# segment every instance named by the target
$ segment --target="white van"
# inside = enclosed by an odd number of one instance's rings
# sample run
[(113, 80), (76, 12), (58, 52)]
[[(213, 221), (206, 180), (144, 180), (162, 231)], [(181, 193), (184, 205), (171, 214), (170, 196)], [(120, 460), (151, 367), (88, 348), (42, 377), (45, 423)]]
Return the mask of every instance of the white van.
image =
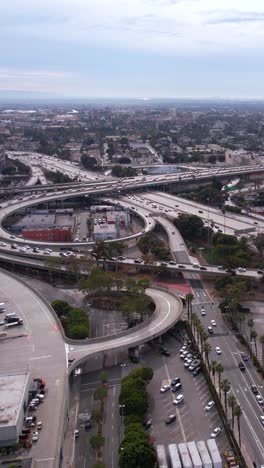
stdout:
[(7, 322), (9, 318), (17, 317), (15, 316), (18, 315), (14, 312), (12, 313), (10, 313), (6, 314), (4, 320)]

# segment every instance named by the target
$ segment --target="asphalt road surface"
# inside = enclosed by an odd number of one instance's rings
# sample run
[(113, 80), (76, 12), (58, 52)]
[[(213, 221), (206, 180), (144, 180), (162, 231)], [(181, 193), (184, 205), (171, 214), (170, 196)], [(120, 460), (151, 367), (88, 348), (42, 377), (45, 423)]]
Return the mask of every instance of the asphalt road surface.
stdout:
[[(193, 311), (200, 315), (201, 322), (206, 327), (210, 325), (210, 321), (214, 319), (217, 325), (214, 329), (214, 335), (210, 335), (209, 342), (212, 347), (212, 351), (210, 355), (210, 360), (216, 360), (222, 363), (224, 367), (224, 371), (221, 378), (227, 378), (231, 383), (231, 389), (242, 409), (243, 413), (241, 419), (241, 434), (242, 442), (248, 453), (249, 460), (256, 462), (257, 466), (264, 465), (264, 450), (263, 427), (260, 422), (259, 417), (264, 414), (262, 407), (258, 404), (254, 395), (251, 390), (251, 385), (256, 384), (260, 392), (264, 397), (263, 385), (263, 381), (255, 370), (251, 362), (246, 363), (246, 372), (241, 372), (237, 365), (241, 360), (240, 352), (244, 352), (235, 335), (229, 334), (220, 312), (218, 308), (211, 304), (211, 300), (201, 282), (195, 279), (189, 281), (194, 293), (196, 300), (193, 306)], [(222, 353), (219, 357), (215, 352), (215, 346), (221, 347)], [(207, 312), (205, 317), (201, 316), (200, 312), (202, 304)]]
[(47, 394), (43, 404), (39, 406), (36, 415), (38, 420), (43, 421), (43, 428), (39, 436), (38, 442), (29, 450), (24, 451), (23, 457), (34, 457), (36, 468), (52, 468), (57, 466), (60, 447), (60, 440), (63, 424), (62, 420), (65, 384), (67, 377), (67, 366), (64, 342), (56, 323), (45, 303), (35, 294), (17, 279), (0, 270), (0, 292), (1, 302), (6, 302), (6, 312), (16, 312), (24, 321), (24, 326), (17, 329), (8, 330), (9, 339), (1, 340), (1, 347), (2, 355), (6, 357), (0, 361), (0, 370), (2, 374), (9, 373), (25, 372), (29, 371), (32, 377), (40, 377), (46, 382)]

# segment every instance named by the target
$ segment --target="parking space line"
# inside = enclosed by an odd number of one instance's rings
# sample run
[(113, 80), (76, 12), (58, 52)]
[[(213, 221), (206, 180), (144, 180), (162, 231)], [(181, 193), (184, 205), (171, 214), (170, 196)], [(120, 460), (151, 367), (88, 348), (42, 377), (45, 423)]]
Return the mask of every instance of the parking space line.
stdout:
[[(186, 442), (186, 437), (183, 424), (182, 423), (181, 417), (178, 409), (176, 405), (176, 413), (179, 420), (179, 422), (183, 439), (184, 439), (184, 442)], [(170, 378), (168, 367), (166, 361), (165, 363), (164, 361), (164, 365), (166, 372), (168, 380), (172, 380)], [(165, 359), (163, 360), (165, 361)]]

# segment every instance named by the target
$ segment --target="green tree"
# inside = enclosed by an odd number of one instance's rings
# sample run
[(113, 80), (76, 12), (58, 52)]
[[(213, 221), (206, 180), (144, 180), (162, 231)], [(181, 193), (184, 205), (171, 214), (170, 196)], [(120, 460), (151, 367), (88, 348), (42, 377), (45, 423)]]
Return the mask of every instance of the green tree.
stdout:
[(91, 447), (95, 450), (97, 450), (104, 446), (105, 440), (105, 439), (102, 435), (98, 434), (94, 434), (96, 435), (91, 436), (90, 441)]
[(99, 380), (100, 379), (102, 383), (106, 383), (108, 380), (108, 373), (106, 371), (102, 371), (99, 376)]
[(185, 298), (187, 306), (188, 323), (190, 323), (190, 319), (192, 314), (192, 302), (194, 299), (194, 298), (193, 294), (189, 293), (187, 294), (186, 294)]
[(223, 373), (224, 369), (223, 365), (220, 363), (218, 363), (217, 366), (216, 371), (218, 375), (218, 382), (219, 390), (220, 392), (221, 378), (221, 374)]
[(258, 335), (256, 331), (255, 330), (251, 330), (250, 335), (250, 339), (252, 343), (253, 340), (255, 348), (255, 353), (256, 357), (258, 357), (257, 354), (257, 344), (256, 340)]
[(101, 400), (101, 401), (107, 397), (107, 395), (108, 391), (106, 387), (102, 386), (101, 386), (97, 388), (96, 389), (94, 392), (94, 399), (97, 400)]
[(61, 300), (54, 300), (51, 304), (53, 308), (58, 316), (59, 317), (63, 315), (67, 315), (69, 311), (71, 306), (68, 303), (68, 302)]
[(134, 369), (129, 373), (129, 377), (132, 378), (136, 378), (140, 377), (141, 379), (147, 383), (151, 381), (153, 377), (154, 373), (152, 368), (148, 367), (139, 367), (135, 369)]
[(208, 369), (209, 367), (209, 355), (212, 349), (211, 345), (208, 343), (204, 343), (202, 349), (205, 355), (205, 359), (207, 367)]
[(262, 258), (264, 251), (264, 233), (260, 233), (255, 237), (253, 238), (253, 242), (261, 256)]
[(237, 424), (239, 439), (239, 446), (241, 446), (241, 433), (240, 422), (240, 418), (242, 415), (242, 410), (239, 404), (237, 404), (234, 409), (234, 415), (236, 416), (237, 420)]
[(230, 389), (231, 385), (228, 379), (224, 379), (221, 381), (220, 388), (220, 401), (221, 399), (221, 391), (223, 391), (224, 395), (224, 401), (226, 415), (227, 413), (227, 395)]
[(264, 335), (261, 335), (259, 338), (259, 342), (261, 343), (262, 353), (262, 366), (264, 366)]
[(212, 372), (214, 383), (215, 386), (215, 377), (217, 370), (218, 362), (213, 360), (212, 362), (211, 360), (211, 366)]
[(234, 428), (234, 417), (235, 415), (234, 410), (237, 404), (237, 402), (236, 397), (232, 394), (228, 396), (228, 405), (231, 409), (232, 425), (232, 431)]
[(137, 439), (126, 444), (120, 448), (119, 463), (119, 468), (154, 468), (156, 461), (156, 456), (154, 447), (149, 441), (145, 440), (142, 441)]

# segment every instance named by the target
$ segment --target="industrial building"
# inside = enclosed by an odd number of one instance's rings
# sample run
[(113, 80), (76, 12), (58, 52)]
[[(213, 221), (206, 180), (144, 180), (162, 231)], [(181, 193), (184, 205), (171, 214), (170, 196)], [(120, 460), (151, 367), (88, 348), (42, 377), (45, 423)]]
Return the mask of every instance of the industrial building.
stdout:
[(52, 213), (45, 210), (41, 210), (28, 214), (15, 223), (12, 227), (12, 230), (17, 233), (22, 233), (23, 238), (32, 240), (52, 242), (71, 242), (73, 237), (73, 232), (75, 221), (75, 217), (70, 213), (66, 213), (65, 211), (57, 213), (57, 211)]
[(114, 239), (118, 237), (117, 232), (116, 225), (114, 224), (109, 224), (103, 223), (105, 224), (98, 224), (94, 225), (94, 240), (99, 241)]
[(12, 445), (18, 441), (19, 436), (23, 424), (25, 411), (28, 401), (28, 396), (30, 384), (30, 373), (22, 373), (20, 374), (16, 374), (0, 375), (0, 446), (3, 447)]

